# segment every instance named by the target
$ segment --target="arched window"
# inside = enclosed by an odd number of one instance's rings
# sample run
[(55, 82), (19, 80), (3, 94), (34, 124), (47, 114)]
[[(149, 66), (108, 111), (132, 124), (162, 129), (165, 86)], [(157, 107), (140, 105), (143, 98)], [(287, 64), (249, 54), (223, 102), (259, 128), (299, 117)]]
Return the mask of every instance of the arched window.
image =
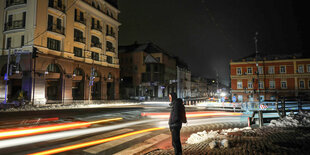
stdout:
[(56, 73), (60, 73), (60, 67), (59, 69), (58, 65), (54, 64), (50, 64), (47, 68), (46, 70), (47, 72)]
[(77, 76), (83, 76), (84, 74), (83, 70), (81, 68), (77, 68), (73, 71), (73, 75), (74, 74)]

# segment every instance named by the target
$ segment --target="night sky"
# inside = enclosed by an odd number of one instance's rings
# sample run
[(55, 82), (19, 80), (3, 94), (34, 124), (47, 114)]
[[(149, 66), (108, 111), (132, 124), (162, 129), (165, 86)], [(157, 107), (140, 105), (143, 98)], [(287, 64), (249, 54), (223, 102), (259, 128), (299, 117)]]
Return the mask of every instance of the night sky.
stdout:
[(229, 63), (231, 59), (238, 59), (249, 55), (255, 52), (254, 37), (257, 30), (259, 33), (259, 42), (258, 43), (259, 51), (263, 53), (295, 53), (306, 49), (307, 38), (305, 20), (309, 18), (304, 15), (307, 9), (305, 4), (291, 0), (119, 0), (120, 18), (121, 25), (119, 35), (119, 45), (127, 45), (132, 44), (136, 41), (143, 43), (150, 41), (158, 45), (173, 55), (178, 56), (188, 64), (193, 74), (203, 76), (209, 78), (215, 78), (218, 72), (221, 81), (225, 84), (229, 84)]

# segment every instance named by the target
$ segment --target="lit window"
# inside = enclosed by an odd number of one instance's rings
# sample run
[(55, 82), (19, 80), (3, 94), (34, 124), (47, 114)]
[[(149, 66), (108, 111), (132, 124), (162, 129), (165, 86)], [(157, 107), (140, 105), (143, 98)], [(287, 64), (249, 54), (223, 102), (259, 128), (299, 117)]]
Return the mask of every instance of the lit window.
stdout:
[(264, 87), (264, 82), (263, 81), (259, 81), (258, 86), (259, 84), (259, 89), (263, 89)]
[(269, 88), (271, 89), (275, 89), (275, 81), (269, 81)]
[(275, 71), (274, 66), (269, 66), (268, 71), (269, 74), (274, 74), (275, 72), (274, 73), (274, 69)]
[(303, 73), (304, 71), (304, 66), (302, 65), (298, 65), (298, 73)]
[(248, 89), (253, 89), (253, 83), (252, 82), (248, 82)]
[(242, 75), (242, 69), (241, 68), (237, 68), (237, 75)]
[(243, 88), (242, 85), (242, 81), (238, 81), (237, 84), (237, 89), (242, 89)]
[(281, 87), (282, 89), (286, 89), (287, 87), (287, 82), (285, 81), (281, 81)]
[(305, 87), (305, 83), (302, 79), (300, 82), (299, 80), (299, 88), (304, 89)]
[(261, 66), (258, 67), (258, 72), (259, 74), (263, 74), (263, 67)]
[(284, 66), (280, 66), (280, 73), (286, 73), (286, 67)]
[(252, 73), (252, 68), (247, 68), (247, 72), (248, 74), (252, 74), (253, 72)]

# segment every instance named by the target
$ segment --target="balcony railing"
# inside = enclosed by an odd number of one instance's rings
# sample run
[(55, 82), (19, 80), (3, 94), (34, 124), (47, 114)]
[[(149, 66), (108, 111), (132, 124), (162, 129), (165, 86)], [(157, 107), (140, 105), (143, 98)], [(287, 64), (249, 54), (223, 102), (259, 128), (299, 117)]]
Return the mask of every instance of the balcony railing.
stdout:
[(91, 44), (91, 48), (92, 47), (102, 48), (102, 46), (100, 42), (92, 42)]
[(116, 34), (114, 32), (110, 32), (105, 35), (109, 36), (114, 37), (114, 39)]
[(84, 43), (85, 45), (86, 39), (85, 37), (74, 37), (74, 41), (82, 43)]
[(14, 6), (15, 5), (26, 4), (27, 2), (27, 0), (7, 0), (6, 3), (6, 7)]
[(47, 30), (50, 31), (58, 33), (64, 35), (65, 29), (63, 26), (57, 26), (57, 24), (52, 24), (54, 25), (48, 25), (48, 26)]
[(83, 24), (86, 25), (86, 19), (84, 18), (79, 17), (81, 16), (76, 16), (75, 19), (75, 21)]
[(58, 1), (50, 0), (49, 1), (48, 6), (52, 8), (56, 9), (63, 12), (64, 14), (66, 10), (66, 9), (65, 5), (61, 2), (62, 3), (58, 3)]
[(91, 29), (99, 30), (98, 31), (102, 32), (102, 26), (97, 24), (93, 25), (92, 24)]
[(18, 21), (13, 21), (10, 23), (5, 23), (5, 26), (4, 31), (12, 30), (17, 29), (21, 29), (25, 28), (25, 24), (23, 20), (16, 20)]
[(108, 47), (107, 46), (106, 51), (112, 52), (115, 52), (115, 48), (113, 47)]
[(95, 6), (93, 6), (91, 1), (89, 0), (81, 0), (83, 1), (94, 8), (106, 15), (109, 16), (114, 19), (117, 20), (116, 18), (110, 15), (109, 15), (100, 8), (98, 8)]

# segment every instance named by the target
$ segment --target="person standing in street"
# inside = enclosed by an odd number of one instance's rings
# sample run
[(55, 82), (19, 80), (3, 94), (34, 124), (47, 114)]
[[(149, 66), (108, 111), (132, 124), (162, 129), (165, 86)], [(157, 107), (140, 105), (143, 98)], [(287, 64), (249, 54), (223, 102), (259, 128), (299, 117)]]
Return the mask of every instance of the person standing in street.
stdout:
[(170, 93), (169, 96), (169, 98), (171, 109), (169, 120), (169, 127), (171, 132), (172, 138), (172, 144), (174, 148), (175, 155), (182, 155), (182, 147), (180, 139), (180, 131), (182, 127), (182, 123), (187, 123), (186, 114), (182, 99), (176, 97), (178, 96), (174, 93)]

